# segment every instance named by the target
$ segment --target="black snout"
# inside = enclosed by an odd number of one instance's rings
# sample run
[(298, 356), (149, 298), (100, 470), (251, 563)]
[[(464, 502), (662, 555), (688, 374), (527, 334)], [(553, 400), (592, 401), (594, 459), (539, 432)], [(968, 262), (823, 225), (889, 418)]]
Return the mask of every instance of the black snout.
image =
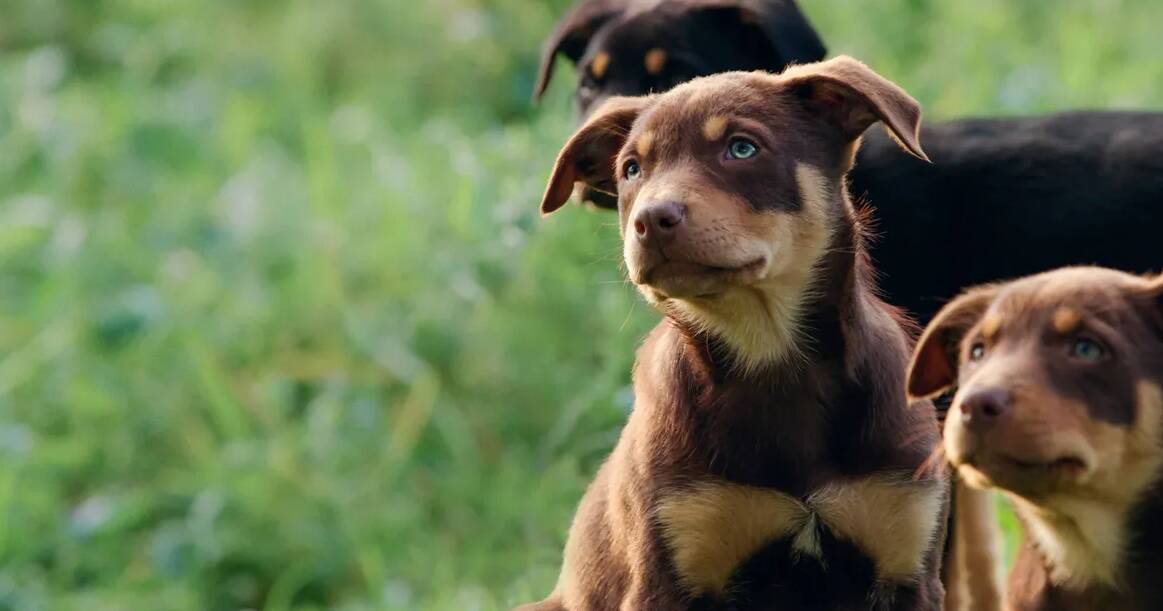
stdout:
[(631, 223), (634, 234), (639, 241), (645, 245), (657, 247), (665, 245), (671, 241), (684, 224), (686, 217), (686, 209), (685, 205), (673, 202), (650, 204), (636, 212)]
[(969, 428), (978, 431), (985, 430), (1008, 418), (1010, 414), (1012, 405), (1010, 394), (1006, 390), (995, 388), (973, 389), (963, 396), (960, 405), (962, 423)]

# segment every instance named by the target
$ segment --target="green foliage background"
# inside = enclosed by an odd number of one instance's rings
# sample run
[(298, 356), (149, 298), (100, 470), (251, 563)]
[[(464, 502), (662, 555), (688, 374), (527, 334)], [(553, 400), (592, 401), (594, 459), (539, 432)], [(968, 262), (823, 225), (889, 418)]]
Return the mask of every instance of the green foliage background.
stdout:
[[(552, 586), (572, 509), (629, 410), (628, 379), (635, 343), (656, 318), (622, 282), (613, 218), (576, 208), (542, 221), (535, 207), (554, 154), (573, 124), (567, 68), (539, 109), (528, 104), (540, 40), (566, 6), (565, 0), (366, 0), (0, 0), (0, 609), (497, 609), (544, 595)], [(857, 55), (919, 97), (930, 120), (973, 114), (1022, 113), (1079, 107), (1159, 107), (1163, 102), (1163, 4), (1152, 0), (802, 0), (832, 51)]]

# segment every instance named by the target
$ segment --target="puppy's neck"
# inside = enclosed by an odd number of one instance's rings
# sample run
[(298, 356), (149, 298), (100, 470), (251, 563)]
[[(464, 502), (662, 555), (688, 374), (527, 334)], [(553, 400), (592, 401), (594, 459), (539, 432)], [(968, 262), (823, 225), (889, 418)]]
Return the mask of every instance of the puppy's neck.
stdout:
[(859, 272), (863, 254), (858, 225), (840, 175), (830, 177), (811, 166), (800, 164), (795, 171), (803, 205), (796, 214), (803, 217), (789, 220), (788, 244), (780, 246), (794, 248), (780, 264), (782, 269), (770, 277), (751, 285), (734, 289), (710, 299), (676, 300), (663, 305), (665, 313), (696, 341), (720, 347), (726, 354), (734, 373), (743, 376), (770, 374), (772, 370), (782, 368), (798, 369), (806, 365), (821, 342), (838, 336), (841, 316), (863, 307), (869, 294)]
[(1044, 560), (1050, 583), (1068, 590), (1080, 591), (1094, 587), (1120, 588), (1119, 571), (1125, 548), (1125, 512), (1099, 499), (1068, 499), (1056, 503), (1052, 509), (1033, 504), (1019, 497), (1011, 497), (1026, 529), (1026, 534)]
[(1138, 584), (1138, 575), (1158, 575), (1163, 568), (1163, 561), (1157, 558), (1157, 551), (1163, 543), (1163, 490), (1158, 482), (1144, 495), (1132, 503), (1124, 499), (1080, 498), (1058, 499), (1048, 506), (1034, 504), (1019, 497), (1010, 495), (1026, 529), (1025, 535), (1043, 559), (1049, 581), (1053, 586), (1077, 594), (1103, 592), (1120, 595), (1132, 595), (1143, 585), (1156, 589), (1156, 584)]
[[(1050, 582), (1069, 591), (1106, 588), (1118, 592), (1128, 592), (1147, 585), (1151, 591), (1163, 591), (1163, 583), (1156, 589), (1155, 576), (1163, 573), (1163, 560), (1156, 551), (1163, 547), (1163, 446), (1163, 394), (1157, 380), (1143, 380), (1137, 385), (1137, 419), (1118, 449), (1122, 457), (1116, 468), (1109, 468), (1092, 477), (1084, 489), (1052, 495), (1034, 501), (1010, 494), (1026, 528), (1025, 535), (1044, 560)], [(1135, 583), (1136, 576), (1145, 572), (1150, 583)]]

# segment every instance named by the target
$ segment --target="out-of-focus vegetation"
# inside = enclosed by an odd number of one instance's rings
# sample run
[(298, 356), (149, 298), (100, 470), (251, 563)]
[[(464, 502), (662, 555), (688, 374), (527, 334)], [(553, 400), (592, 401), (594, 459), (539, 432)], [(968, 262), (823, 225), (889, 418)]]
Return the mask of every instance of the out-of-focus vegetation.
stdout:
[[(554, 581), (568, 521), (587, 481), (616, 438), (630, 401), (627, 385), (635, 342), (656, 318), (621, 281), (612, 217), (573, 208), (542, 222), (535, 207), (554, 154), (573, 124), (567, 68), (540, 109), (527, 104), (540, 43), (566, 1), (6, 0), (0, 13), (0, 609), (497, 609), (546, 594)], [(858, 55), (917, 95), (933, 118), (1088, 107), (1163, 105), (1163, 4), (1150, 0), (876, 0), (802, 0), (832, 51)]]

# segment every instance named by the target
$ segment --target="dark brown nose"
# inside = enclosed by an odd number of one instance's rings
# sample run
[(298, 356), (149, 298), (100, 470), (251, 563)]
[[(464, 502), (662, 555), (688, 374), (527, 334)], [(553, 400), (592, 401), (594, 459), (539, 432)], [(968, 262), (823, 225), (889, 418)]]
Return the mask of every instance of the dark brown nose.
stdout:
[(646, 205), (634, 215), (632, 225), (636, 238), (642, 243), (653, 246), (662, 246), (672, 240), (675, 235), (685, 222), (686, 208), (683, 204), (670, 202)]
[(994, 388), (985, 388), (972, 390), (962, 397), (960, 406), (962, 423), (970, 429), (980, 431), (985, 430), (1008, 418), (1011, 411), (1011, 399), (1009, 394), (1006, 390)]

